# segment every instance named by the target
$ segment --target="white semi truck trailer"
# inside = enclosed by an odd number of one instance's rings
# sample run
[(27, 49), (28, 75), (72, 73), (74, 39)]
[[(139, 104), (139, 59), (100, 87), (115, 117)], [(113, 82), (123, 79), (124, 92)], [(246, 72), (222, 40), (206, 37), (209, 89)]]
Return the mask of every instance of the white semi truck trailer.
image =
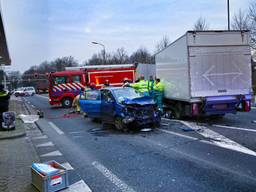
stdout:
[(156, 69), (156, 76), (159, 77), (165, 86), (164, 102), (166, 114), (173, 117), (178, 118), (182, 116), (196, 116), (207, 115), (222, 116), (228, 113), (235, 113), (239, 111), (245, 112), (250, 111), (251, 103), (252, 86), (251, 73), (251, 51), (249, 45), (249, 31), (188, 31), (188, 32), (155, 55)]

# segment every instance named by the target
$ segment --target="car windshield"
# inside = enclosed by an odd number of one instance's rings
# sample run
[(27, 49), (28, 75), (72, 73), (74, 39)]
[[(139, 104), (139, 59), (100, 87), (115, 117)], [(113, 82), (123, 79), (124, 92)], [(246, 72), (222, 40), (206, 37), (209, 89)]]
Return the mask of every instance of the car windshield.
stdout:
[(113, 90), (113, 95), (118, 99), (116, 100), (120, 103), (125, 99), (132, 99), (140, 97), (142, 97), (142, 95), (140, 93), (136, 92), (136, 90), (132, 88), (121, 88), (119, 89)]

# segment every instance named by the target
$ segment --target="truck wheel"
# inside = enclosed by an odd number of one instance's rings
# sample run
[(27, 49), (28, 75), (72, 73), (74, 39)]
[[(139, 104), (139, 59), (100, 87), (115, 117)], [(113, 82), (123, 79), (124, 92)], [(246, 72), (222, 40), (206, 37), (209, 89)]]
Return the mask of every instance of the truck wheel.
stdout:
[(123, 131), (127, 131), (127, 126), (123, 124), (125, 123), (122, 122), (122, 118), (120, 117), (116, 117), (114, 122), (115, 124), (116, 129), (119, 130)]
[(179, 110), (177, 109), (173, 109), (175, 108), (171, 109), (168, 109), (165, 111), (163, 116), (168, 119), (180, 119), (181, 118), (181, 114)]
[(72, 105), (72, 99), (70, 98), (64, 98), (62, 101), (62, 106), (66, 108), (70, 108)]
[(173, 119), (174, 117), (173, 111), (169, 109), (165, 111), (164, 112), (163, 117), (169, 119)]

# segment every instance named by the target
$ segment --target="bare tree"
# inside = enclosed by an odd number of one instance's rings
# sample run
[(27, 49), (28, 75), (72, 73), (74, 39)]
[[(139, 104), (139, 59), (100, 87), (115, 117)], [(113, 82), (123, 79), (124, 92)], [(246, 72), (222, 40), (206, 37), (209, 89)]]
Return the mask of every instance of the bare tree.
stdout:
[(201, 17), (200, 16), (196, 22), (195, 22), (194, 26), (194, 30), (198, 31), (202, 31), (210, 29), (209, 28), (209, 26), (205, 18)]
[(96, 54), (93, 54), (91, 58), (90, 58), (86, 64), (91, 65), (103, 65), (104, 63), (103, 55), (100, 53)]
[(141, 48), (139, 49), (133, 53), (130, 57), (130, 61), (133, 63), (137, 62), (140, 63), (154, 63), (154, 60), (150, 53), (148, 52), (146, 48)]
[(156, 48), (156, 52), (158, 52), (162, 50), (167, 47), (170, 43), (170, 41), (168, 37), (169, 36), (164, 35), (166, 36), (162, 36), (164, 37), (157, 43)]
[(252, 48), (256, 49), (256, 2), (254, 1), (253, 3), (252, 1), (249, 7), (249, 11), (248, 15), (250, 24), (250, 28), (249, 28), (251, 32), (251, 44)]
[(250, 26), (249, 18), (248, 14), (240, 9), (239, 9), (238, 13), (237, 13), (233, 16), (232, 27), (235, 30), (249, 30), (249, 24)]
[(124, 48), (118, 48), (114, 54), (113, 57), (113, 64), (124, 64), (128, 62), (129, 61), (129, 57), (128, 57), (127, 53)]

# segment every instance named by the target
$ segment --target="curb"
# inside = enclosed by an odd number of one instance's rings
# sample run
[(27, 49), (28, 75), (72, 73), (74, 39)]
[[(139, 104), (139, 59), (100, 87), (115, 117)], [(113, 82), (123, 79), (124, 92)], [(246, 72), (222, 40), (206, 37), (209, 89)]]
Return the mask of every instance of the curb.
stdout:
[(26, 136), (25, 130), (23, 133), (20, 133), (14, 134), (10, 136), (0, 137), (0, 141), (1, 140), (14, 139)]
[(1, 133), (0, 136), (0, 140), (13, 139), (22, 137), (26, 136), (25, 125), (18, 121), (22, 121), (20, 120), (15, 120), (17, 121), (16, 124), (16, 128), (13, 130), (10, 131), (6, 130), (0, 132), (4, 133), (8, 133), (9, 131), (10, 135), (9, 134), (3, 135), (1, 137)]

